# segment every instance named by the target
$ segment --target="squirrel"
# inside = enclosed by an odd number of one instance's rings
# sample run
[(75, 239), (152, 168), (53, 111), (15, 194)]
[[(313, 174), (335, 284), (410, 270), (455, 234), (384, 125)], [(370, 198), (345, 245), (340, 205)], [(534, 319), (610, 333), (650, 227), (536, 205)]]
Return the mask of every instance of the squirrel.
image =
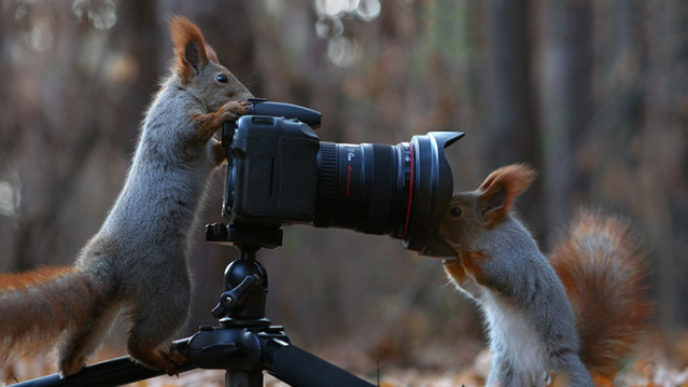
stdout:
[(173, 16), (168, 22), (176, 58), (169, 75), (163, 81), (142, 122), (136, 149), (121, 192), (98, 232), (87, 242), (71, 267), (45, 268), (30, 272), (0, 275), (0, 361), (9, 361), (11, 356), (44, 349), (59, 339), (58, 369), (63, 376), (75, 374), (83, 367), (86, 359), (97, 348), (116, 315), (123, 311), (131, 324), (127, 339), (127, 351), (132, 358), (146, 366), (172, 374), (186, 358), (170, 349), (171, 340), (186, 320), (190, 303), (191, 283), (187, 259), (190, 231), (195, 222), (211, 171), (227, 159), (221, 143), (212, 136), (224, 123), (248, 112), (247, 99), (253, 95), (230, 71), (219, 63), (216, 52), (206, 42), (199, 28), (183, 16)]
[(441, 220), (439, 231), (441, 236), (456, 254), (456, 259), (444, 260), (446, 275), (459, 291), (475, 301), (483, 312), (489, 332), (489, 343), (494, 355), (486, 385), (513, 386), (543, 386), (547, 385), (594, 386), (593, 381), (613, 380), (621, 356), (625, 355), (650, 315), (651, 306), (644, 293), (643, 281), (648, 273), (642, 262), (645, 256), (628, 224), (614, 216), (604, 215), (599, 211), (582, 210), (547, 259), (541, 252), (536, 242), (513, 210), (514, 201), (533, 181), (535, 174), (532, 168), (523, 164), (513, 164), (494, 170), (476, 190), (457, 194), (452, 197), (448, 211)]

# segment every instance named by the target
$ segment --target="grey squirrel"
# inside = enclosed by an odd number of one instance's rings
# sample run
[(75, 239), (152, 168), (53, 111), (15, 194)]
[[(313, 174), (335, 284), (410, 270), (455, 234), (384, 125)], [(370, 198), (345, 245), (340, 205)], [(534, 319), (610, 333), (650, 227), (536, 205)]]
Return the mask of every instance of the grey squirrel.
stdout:
[(207, 45), (198, 27), (185, 18), (175, 15), (169, 24), (176, 60), (170, 75), (164, 80), (144, 118), (135, 153), (122, 190), (100, 229), (86, 244), (71, 267), (47, 268), (25, 273), (0, 275), (0, 360), (8, 360), (12, 355), (49, 347), (59, 338), (59, 369), (64, 376), (79, 372), (87, 358), (96, 348), (116, 315), (124, 310), (131, 323), (127, 341), (127, 351), (136, 360), (150, 367), (172, 373), (185, 358), (169, 350), (169, 344), (186, 319), (190, 303), (191, 283), (186, 258), (189, 247), (189, 231), (194, 223), (210, 172), (226, 159), (219, 141), (212, 137), (224, 121), (231, 120), (248, 111), (247, 99), (253, 96), (233, 74), (219, 63), (215, 51)]
[(650, 313), (650, 305), (644, 294), (643, 279), (647, 271), (642, 265), (643, 255), (627, 224), (615, 217), (591, 211), (583, 211), (555, 247), (548, 260), (540, 251), (536, 242), (512, 210), (515, 199), (528, 187), (534, 178), (534, 171), (526, 165), (516, 164), (500, 168), (492, 172), (477, 190), (453, 195), (450, 207), (440, 226), (440, 233), (457, 255), (457, 259), (445, 260), (444, 270), (457, 289), (475, 301), (483, 311), (489, 333), (490, 347), (494, 354), (487, 384), (502, 386), (543, 386), (553, 384), (571, 386), (593, 386), (593, 380), (611, 380), (615, 375), (620, 357), (627, 352)]

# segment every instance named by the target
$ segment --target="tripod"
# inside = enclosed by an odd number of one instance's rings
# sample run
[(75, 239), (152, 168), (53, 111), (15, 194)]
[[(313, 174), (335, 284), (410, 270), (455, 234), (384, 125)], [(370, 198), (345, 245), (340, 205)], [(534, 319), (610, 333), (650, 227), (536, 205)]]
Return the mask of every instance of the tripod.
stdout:
[[(256, 252), (263, 247), (273, 248), (282, 245), (282, 231), (277, 227), (225, 225), (221, 223), (207, 225), (206, 234), (207, 240), (213, 243), (237, 245), (241, 253), (240, 258), (230, 263), (224, 273), (225, 291), (221, 294), (219, 303), (211, 312), (218, 320), (218, 326), (202, 326), (193, 336), (175, 341), (171, 347), (188, 359), (177, 369), (179, 373), (198, 368), (226, 370), (225, 387), (258, 387), (263, 385), (263, 370), (267, 371), (279, 379), (293, 386), (313, 387), (332, 386), (370, 387), (374, 385), (291, 344), (282, 326), (273, 326), (265, 316), (265, 304), (268, 287), (268, 275), (262, 264), (256, 260)], [(77, 374), (63, 378), (55, 374), (15, 384), (14, 387), (57, 387), (116, 386), (163, 375), (162, 371), (153, 370), (134, 362), (130, 357), (125, 356), (85, 367)]]

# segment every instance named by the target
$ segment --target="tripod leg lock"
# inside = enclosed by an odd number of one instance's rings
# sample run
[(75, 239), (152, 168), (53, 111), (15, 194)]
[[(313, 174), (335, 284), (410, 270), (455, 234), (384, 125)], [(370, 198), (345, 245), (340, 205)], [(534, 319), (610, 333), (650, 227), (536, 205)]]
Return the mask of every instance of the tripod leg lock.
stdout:
[(290, 339), (285, 335), (281, 326), (273, 326), (271, 327), (235, 327), (229, 328), (215, 327), (198, 332), (186, 342), (180, 350), (197, 367), (209, 369), (224, 369), (234, 371), (244, 371), (259, 372), (262, 368), (263, 349), (264, 341), (272, 339), (277, 339), (286, 346)]

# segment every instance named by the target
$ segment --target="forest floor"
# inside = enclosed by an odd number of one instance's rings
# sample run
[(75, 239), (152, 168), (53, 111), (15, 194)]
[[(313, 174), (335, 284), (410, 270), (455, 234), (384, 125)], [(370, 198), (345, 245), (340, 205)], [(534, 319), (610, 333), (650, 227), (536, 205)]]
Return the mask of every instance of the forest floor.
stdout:
[[(345, 344), (315, 352), (329, 360), (348, 369), (359, 370), (358, 374), (375, 384), (385, 387), (420, 387), (482, 386), (489, 368), (491, 353), (472, 344), (462, 346), (465, 350), (463, 354), (445, 345), (438, 344), (426, 347), (416, 358), (411, 360), (395, 361), (393, 356), (387, 356), (386, 365), (381, 365), (373, 369), (365, 364), (374, 361), (366, 354), (348, 348)], [(665, 387), (688, 387), (688, 331), (668, 337), (660, 334), (649, 334), (642, 338), (634, 353), (622, 362), (620, 371), (614, 381), (601, 381), (598, 385), (602, 386)], [(182, 374), (177, 377), (160, 377), (132, 384), (137, 387), (161, 387), (224, 386), (224, 372), (213, 370), (198, 370)], [(55, 361), (53, 356), (40, 356), (19, 361), (12, 365), (0, 370), (0, 386), (55, 372)], [(122, 352), (106, 348), (99, 351), (96, 357), (100, 360), (121, 356)], [(281, 387), (287, 385), (266, 374), (265, 387)]]

